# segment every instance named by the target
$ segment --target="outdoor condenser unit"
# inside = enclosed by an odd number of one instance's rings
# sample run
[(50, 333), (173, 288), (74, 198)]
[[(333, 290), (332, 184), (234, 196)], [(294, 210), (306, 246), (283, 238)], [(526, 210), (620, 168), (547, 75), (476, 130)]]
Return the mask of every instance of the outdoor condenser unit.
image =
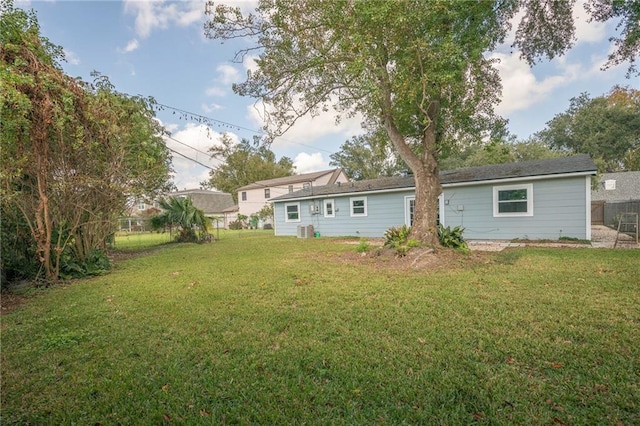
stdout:
[(309, 238), (313, 237), (314, 234), (313, 225), (298, 225), (297, 228), (297, 237), (300, 238)]

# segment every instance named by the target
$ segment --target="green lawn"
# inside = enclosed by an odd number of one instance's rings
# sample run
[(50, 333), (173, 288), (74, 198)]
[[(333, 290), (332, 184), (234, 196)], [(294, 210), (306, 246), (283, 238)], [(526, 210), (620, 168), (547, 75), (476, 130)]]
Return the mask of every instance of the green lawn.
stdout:
[(120, 261), (109, 275), (75, 282), (41, 292), (2, 318), (2, 424), (391, 424), (609, 424), (640, 425), (640, 251), (631, 250), (527, 248), (473, 256), (473, 262), (453, 258), (453, 267), (418, 271), (394, 266), (394, 258), (362, 259), (355, 254), (355, 246), (331, 239), (274, 238), (270, 233), (246, 231), (207, 245), (161, 245), (136, 258)]

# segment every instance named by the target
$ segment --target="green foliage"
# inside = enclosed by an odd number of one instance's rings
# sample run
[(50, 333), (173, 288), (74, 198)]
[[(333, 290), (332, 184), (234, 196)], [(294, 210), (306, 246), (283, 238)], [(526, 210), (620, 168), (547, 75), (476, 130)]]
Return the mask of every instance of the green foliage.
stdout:
[(409, 237), (413, 228), (403, 225), (402, 226), (389, 228), (384, 234), (384, 247), (394, 249), (398, 257), (404, 257), (411, 248), (419, 247), (421, 244), (418, 240)]
[(111, 267), (111, 263), (105, 252), (101, 250), (92, 250), (83, 260), (79, 260), (67, 247), (61, 257), (60, 262), (60, 277), (64, 279), (79, 278), (90, 276), (102, 275), (107, 272)]
[(15, 207), (2, 202), (0, 208), (0, 284), (3, 288), (13, 281), (35, 278), (40, 267), (40, 264), (36, 257), (36, 246), (31, 237), (30, 230), (27, 223), (19, 211), (16, 211)]
[(229, 135), (224, 134), (219, 143), (209, 149), (211, 156), (221, 161), (220, 165), (210, 172), (210, 180), (203, 183), (207, 186), (211, 186), (221, 191), (231, 193), (237, 203), (237, 188), (259, 181), (288, 176), (294, 173), (293, 161), (286, 156), (277, 161), (273, 152), (265, 146), (253, 144), (244, 139), (237, 144)]
[(232, 230), (240, 230), (244, 229), (245, 226), (242, 220), (236, 220), (229, 223), (229, 229)]
[(366, 253), (371, 250), (371, 245), (367, 239), (361, 238), (359, 241), (358, 245), (356, 247), (356, 252), (359, 253)]
[(350, 179), (357, 181), (397, 175), (408, 169), (408, 167), (389, 143), (387, 134), (381, 128), (376, 131), (370, 132), (364, 135), (355, 136), (351, 139), (342, 144), (339, 151), (330, 155), (331, 160), (330, 165), (342, 168)]
[(385, 231), (384, 236), (384, 247), (390, 248), (394, 248), (400, 245), (404, 245), (408, 242), (409, 236), (411, 232), (411, 227), (405, 226), (407, 225), (403, 225), (399, 227), (392, 227)]
[(452, 229), (449, 226), (445, 227), (438, 223), (438, 234), (439, 240), (441, 245), (445, 247), (457, 249), (464, 252), (468, 252), (469, 250), (467, 243), (464, 241), (463, 234), (464, 228), (457, 226)]
[[(74, 265), (84, 264), (94, 251), (106, 248), (115, 218), (125, 209), (129, 197), (161, 191), (169, 181), (170, 155), (161, 136), (163, 130), (154, 118), (151, 99), (119, 94), (105, 77), (95, 74), (91, 85), (66, 75), (58, 64), (63, 58), (62, 49), (41, 36), (35, 13), (13, 8), (12, 2), (3, 0), (0, 6), (0, 118), (0, 197), (7, 211), (19, 211), (22, 217), (8, 216), (7, 220), (23, 222), (29, 230), (28, 246), (33, 248), (32, 255), (41, 265), (47, 280), (59, 279), (63, 268), (77, 269)], [(70, 261), (62, 259), (63, 255), (72, 257)], [(26, 261), (24, 268), (29, 271), (30, 265)]]
[[(154, 220), (157, 224), (162, 223), (171, 227), (176, 227), (179, 231), (176, 237), (176, 242), (199, 242), (202, 236), (207, 233), (208, 220), (205, 216), (203, 211), (194, 206), (190, 197), (169, 197), (160, 200), (159, 205), (164, 211)], [(200, 236), (196, 233), (196, 229), (199, 232)]]
[(606, 95), (591, 99), (587, 92), (571, 99), (569, 108), (564, 112), (557, 115), (547, 123), (547, 127), (535, 135), (539, 140), (548, 145), (564, 151), (588, 154), (597, 162), (600, 172), (613, 172), (621, 170), (640, 170), (640, 93), (638, 89), (619, 87), (615, 87)]

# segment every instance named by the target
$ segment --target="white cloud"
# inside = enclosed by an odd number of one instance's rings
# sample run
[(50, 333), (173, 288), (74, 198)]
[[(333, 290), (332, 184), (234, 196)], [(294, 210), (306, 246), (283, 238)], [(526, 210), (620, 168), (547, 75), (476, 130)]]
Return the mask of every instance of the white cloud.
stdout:
[(544, 100), (553, 94), (553, 91), (557, 88), (570, 83), (581, 77), (582, 66), (578, 64), (569, 64), (561, 57), (554, 62), (560, 67), (559, 74), (549, 76), (539, 80), (526, 62), (520, 59), (517, 53), (509, 55), (495, 52), (491, 56), (500, 60), (496, 67), (499, 71), (503, 86), (502, 93), (502, 101), (496, 108), (496, 112), (504, 116), (516, 111), (526, 109)]
[(215, 103), (212, 103), (208, 104), (201, 104), (201, 109), (206, 113), (210, 113), (219, 110), (223, 109), (225, 108), (221, 105)]
[(128, 14), (135, 15), (135, 31), (138, 36), (142, 38), (148, 37), (154, 29), (167, 29), (172, 23), (182, 27), (204, 20), (204, 6), (202, 1), (194, 1), (178, 2), (159, 0), (148, 1), (132, 0), (124, 0), (124, 11)]
[(582, 1), (575, 4), (573, 14), (576, 30), (577, 43), (594, 43), (602, 41), (607, 38), (606, 23), (594, 21), (589, 22), (590, 15), (589, 15), (584, 6), (584, 2)]
[(317, 152), (312, 154), (308, 154), (304, 152), (302, 152), (295, 156), (294, 163), (295, 168), (296, 166), (296, 172), (301, 174), (328, 169), (329, 167), (328, 161), (324, 161), (322, 154)]
[(138, 43), (137, 39), (133, 39), (127, 44), (123, 50), (124, 53), (129, 53), (135, 50), (139, 47), (139, 41)]
[[(211, 159), (208, 153), (209, 148), (219, 143), (222, 134), (212, 130), (202, 124), (187, 123), (184, 127), (180, 128), (178, 125), (169, 123), (164, 125), (166, 129), (171, 130), (172, 132), (171, 138), (165, 138), (168, 147), (180, 154), (173, 153), (172, 163), (174, 170), (174, 182), (179, 189), (190, 189), (200, 187), (200, 182), (208, 180), (209, 173), (209, 169), (199, 164), (192, 160), (202, 163), (210, 167), (214, 167), (219, 164), (219, 160), (215, 159)], [(235, 140), (239, 140), (235, 134), (229, 134)]]
[(226, 95), (226, 90), (222, 88), (215, 86), (205, 89), (205, 93), (207, 96), (216, 97), (221, 97)]
[[(313, 117), (309, 114), (299, 118), (291, 128), (281, 137), (276, 138), (273, 143), (273, 147), (281, 149), (294, 148), (298, 146), (308, 146), (324, 138), (329, 137), (334, 138), (338, 141), (338, 145), (353, 136), (364, 133), (361, 124), (363, 120), (362, 116), (358, 114), (352, 118), (344, 117), (336, 123), (336, 113), (331, 107), (326, 111), (322, 112), (318, 115)], [(263, 128), (265, 125), (265, 112), (264, 105), (260, 100), (254, 104), (247, 107), (248, 115), (248, 119), (255, 124), (257, 128)]]
[(79, 65), (81, 61), (75, 52), (65, 49), (64, 50), (64, 54), (66, 61), (70, 64), (75, 65)]
[(232, 66), (227, 64), (219, 65), (216, 70), (217, 70), (220, 76), (219, 79), (222, 84), (230, 85), (239, 81), (240, 77), (240, 72), (236, 68)]

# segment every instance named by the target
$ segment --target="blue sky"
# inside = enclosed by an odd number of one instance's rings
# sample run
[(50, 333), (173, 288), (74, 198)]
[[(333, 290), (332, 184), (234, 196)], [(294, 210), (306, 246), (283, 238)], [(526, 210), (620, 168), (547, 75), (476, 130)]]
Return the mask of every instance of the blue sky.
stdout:
[[(118, 91), (154, 97), (159, 103), (219, 120), (209, 130), (201, 123), (182, 119), (170, 109), (157, 113), (159, 118), (175, 140), (167, 140), (168, 147), (213, 168), (217, 163), (206, 155), (207, 148), (215, 144), (221, 133), (230, 132), (233, 137), (251, 139), (263, 125), (254, 99), (237, 96), (231, 90), (231, 83), (242, 81), (250, 61), (240, 64), (231, 62), (241, 41), (223, 44), (204, 38), (203, 26), (205, 19), (203, 1), (15, 1), (16, 6), (36, 11), (43, 35), (64, 48), (68, 60), (62, 66), (69, 75), (91, 81), (90, 73), (95, 70), (108, 76)], [(531, 68), (518, 59), (518, 54), (505, 45), (492, 54), (500, 59), (499, 69), (503, 84), (503, 102), (496, 108), (509, 122), (509, 130), (523, 140), (545, 127), (546, 122), (567, 109), (570, 98), (586, 91), (595, 97), (606, 93), (616, 84), (639, 88), (637, 79), (625, 79), (626, 65), (604, 71), (600, 70), (609, 48), (608, 37), (613, 34), (615, 24), (588, 23), (582, 5), (578, 4), (575, 11), (578, 41), (573, 49), (563, 57)], [(330, 113), (316, 118), (303, 118), (286, 134), (271, 145), (278, 158), (285, 155), (293, 159), (299, 174), (329, 168), (330, 154), (337, 151), (342, 143), (361, 132), (359, 120), (342, 120), (338, 126)], [(178, 155), (174, 155), (175, 183), (179, 189), (199, 187), (199, 182), (207, 179), (208, 169)], [(256, 3), (247, 0), (233, 2), (249, 11)]]

